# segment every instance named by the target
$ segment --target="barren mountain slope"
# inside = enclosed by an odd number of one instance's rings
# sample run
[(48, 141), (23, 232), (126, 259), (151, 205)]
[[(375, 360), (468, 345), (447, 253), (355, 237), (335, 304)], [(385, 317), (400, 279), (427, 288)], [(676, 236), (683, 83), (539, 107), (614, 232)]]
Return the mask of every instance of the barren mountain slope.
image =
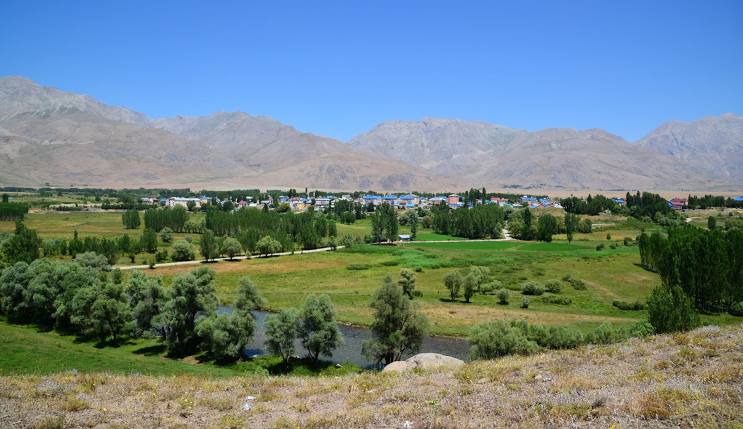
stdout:
[(743, 185), (743, 116), (727, 114), (715, 117), (707, 117), (700, 120), (687, 122), (675, 121), (663, 124), (638, 142), (640, 146), (659, 153), (669, 155), (675, 158), (676, 162), (714, 178), (729, 181)]

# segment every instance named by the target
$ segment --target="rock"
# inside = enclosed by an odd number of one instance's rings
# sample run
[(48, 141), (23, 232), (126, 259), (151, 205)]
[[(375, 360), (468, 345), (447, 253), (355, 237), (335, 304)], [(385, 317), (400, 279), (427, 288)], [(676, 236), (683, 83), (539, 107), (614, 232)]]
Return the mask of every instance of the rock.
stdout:
[(406, 361), (395, 361), (385, 366), (382, 372), (401, 372), (413, 369), (416, 366)]
[(383, 372), (401, 372), (413, 369), (424, 369), (445, 368), (454, 369), (464, 365), (464, 361), (459, 359), (444, 355), (435, 353), (420, 353), (404, 361), (399, 361), (393, 362), (383, 368)]

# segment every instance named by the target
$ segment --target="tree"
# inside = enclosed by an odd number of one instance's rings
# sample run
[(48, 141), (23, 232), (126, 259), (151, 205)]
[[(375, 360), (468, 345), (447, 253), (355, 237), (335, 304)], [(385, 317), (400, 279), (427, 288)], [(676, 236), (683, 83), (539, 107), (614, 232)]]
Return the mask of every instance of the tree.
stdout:
[(216, 239), (213, 232), (207, 228), (202, 235), (200, 242), (200, 248), (202, 256), (206, 262), (212, 260), (216, 257), (218, 252)]
[(231, 237), (226, 237), (222, 243), (221, 248), (221, 253), (226, 254), (231, 261), (236, 255), (239, 255), (242, 249), (240, 242), (236, 239)]
[(122, 285), (106, 282), (102, 284), (94, 284), (78, 289), (75, 294), (72, 301), (72, 314), (71, 321), (74, 325), (78, 326), (83, 334), (94, 336), (104, 343), (110, 336), (115, 344), (120, 336), (130, 331), (133, 325), (131, 312)]
[(337, 324), (335, 310), (328, 295), (322, 295), (318, 296), (313, 294), (308, 296), (304, 304), (299, 317), (299, 324), (298, 335), (302, 342), (303, 347), (308, 351), (309, 357), (316, 362), (322, 354), (331, 358), (333, 351), (344, 341)]
[(28, 263), (20, 261), (2, 271), (0, 277), (0, 310), (7, 315), (10, 321), (19, 322), (26, 322), (31, 320), (32, 316), (32, 311), (30, 298), (28, 288), (29, 284), (33, 278), (33, 272), (30, 268)]
[(697, 326), (699, 322), (698, 316), (694, 308), (691, 300), (678, 285), (668, 286), (662, 285), (658, 285), (652, 292), (647, 301), (648, 313), (649, 321), (657, 333), (663, 333), (679, 331), (687, 331)]
[(398, 283), (402, 289), (403, 293), (409, 297), (407, 298), (413, 299), (415, 291), (416, 281), (416, 275), (414, 271), (410, 269), (404, 268), (399, 272), (401, 277), (398, 281)]
[(537, 235), (537, 239), (541, 241), (550, 242), (552, 241), (552, 235), (557, 232), (557, 221), (554, 216), (548, 214), (544, 214), (539, 218), (538, 222)]
[(263, 255), (267, 256), (272, 254), (277, 253), (281, 250), (281, 243), (274, 239), (270, 236), (264, 236), (258, 241), (257, 246), (258, 251)]
[(709, 216), (708, 218), (707, 225), (708, 229), (712, 230), (716, 228), (716, 218), (713, 216)]
[(108, 262), (105, 256), (98, 254), (94, 252), (83, 252), (85, 253), (80, 253), (75, 256), (75, 261), (77, 261), (80, 265), (93, 268), (100, 271), (110, 271), (111, 267)]
[(249, 312), (253, 310), (262, 308), (265, 304), (265, 299), (260, 294), (252, 280), (248, 276), (244, 276), (239, 279), (239, 286), (238, 299), (235, 306), (238, 311), (243, 312)]
[(196, 333), (202, 340), (201, 348), (205, 350), (217, 361), (222, 362), (233, 361), (241, 357), (244, 349), (248, 344), (255, 330), (255, 322), (252, 316), (235, 312), (227, 314), (213, 314), (208, 317), (200, 318), (196, 325)]
[(164, 227), (164, 228), (160, 230), (160, 239), (163, 243), (167, 244), (172, 242), (173, 238), (172, 233), (173, 235), (173, 231), (172, 229), (168, 227)]
[(376, 292), (370, 305), (374, 312), (374, 320), (371, 325), (372, 339), (365, 341), (362, 346), (362, 352), (371, 360), (378, 364), (382, 363), (388, 364), (408, 354), (417, 352), (420, 348), (422, 341), (428, 330), (428, 319), (417, 310), (414, 302), (404, 296), (401, 288), (393, 283), (389, 276), (385, 278), (383, 286)]
[(20, 261), (30, 263), (40, 257), (40, 248), (43, 242), (38, 237), (36, 231), (26, 228), (22, 221), (17, 221), (15, 227), (15, 233), (2, 242), (2, 253), (5, 261), (9, 264), (13, 264)]
[(129, 304), (132, 311), (132, 316), (135, 322), (135, 331), (137, 336), (150, 331), (154, 328), (153, 322), (162, 311), (167, 297), (160, 278), (145, 275), (142, 271), (136, 270), (130, 274), (126, 284), (125, 290), (129, 298)]
[(522, 218), (524, 226), (522, 233), (520, 238), (527, 240), (532, 240), (533, 236), (532, 225), (532, 216), (531, 212), (527, 206), (522, 212)]
[(184, 240), (179, 240), (174, 242), (172, 246), (173, 253), (172, 254), (172, 261), (189, 261), (195, 259), (195, 251), (192, 245), (188, 242)]
[(139, 242), (141, 249), (148, 253), (155, 253), (157, 250), (157, 235), (153, 229), (147, 228), (142, 232)]
[(297, 309), (291, 308), (281, 311), (280, 313), (269, 316), (266, 320), (266, 345), (269, 352), (280, 356), (285, 364), (289, 361), (290, 357), (295, 354), (294, 340), (298, 337), (299, 323)]
[(576, 230), (578, 221), (577, 217), (574, 213), (566, 212), (564, 219), (566, 234), (569, 244), (573, 242), (574, 233)]
[(122, 216), (122, 222), (126, 229), (138, 229), (141, 223), (139, 212), (135, 209), (130, 209), (125, 212)]
[(479, 285), (479, 280), (476, 274), (471, 272), (463, 277), (463, 296), (466, 303), (469, 303), (472, 296), (477, 292)]
[(457, 272), (452, 272), (447, 274), (444, 278), (444, 283), (445, 287), (449, 290), (451, 301), (455, 301), (459, 297), (460, 289), (462, 285), (463, 279), (461, 273)]
[(216, 310), (216, 299), (214, 285), (214, 272), (206, 268), (200, 268), (188, 273), (179, 274), (174, 278), (170, 292), (162, 312), (157, 321), (164, 329), (168, 350), (173, 354), (180, 354), (192, 352), (199, 346), (200, 338), (195, 332), (197, 317), (208, 317)]

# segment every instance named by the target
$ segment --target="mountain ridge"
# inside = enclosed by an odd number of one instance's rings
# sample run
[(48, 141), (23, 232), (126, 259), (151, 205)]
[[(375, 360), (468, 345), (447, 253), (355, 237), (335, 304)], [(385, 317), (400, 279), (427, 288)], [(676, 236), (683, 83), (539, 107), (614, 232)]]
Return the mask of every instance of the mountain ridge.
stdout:
[(417, 121), (388, 120), (346, 142), (302, 131), (267, 116), (254, 116), (244, 112), (215, 112), (208, 115), (153, 118), (127, 108), (107, 105), (91, 97), (45, 87), (23, 77), (0, 78), (0, 184), (30, 186), (46, 184), (101, 186), (264, 186), (307, 187), (340, 190), (360, 189), (433, 191), (471, 187), (551, 187), (569, 189), (709, 189), (740, 188), (743, 176), (734, 165), (743, 162), (743, 117), (731, 114), (688, 122), (666, 122), (635, 143), (601, 129), (549, 128), (531, 131), (486, 122), (427, 117)]

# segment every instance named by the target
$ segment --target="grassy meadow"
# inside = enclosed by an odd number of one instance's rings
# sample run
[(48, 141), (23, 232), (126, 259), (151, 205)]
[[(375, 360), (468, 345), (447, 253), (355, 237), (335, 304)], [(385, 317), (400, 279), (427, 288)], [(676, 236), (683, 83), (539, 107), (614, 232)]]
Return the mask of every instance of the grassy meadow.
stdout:
[[(606, 320), (622, 325), (632, 323), (645, 317), (645, 311), (621, 311), (612, 306), (612, 300), (642, 301), (659, 280), (657, 275), (636, 266), (639, 256), (636, 248), (622, 246), (597, 252), (594, 241), (540, 243), (536, 242), (506, 241), (494, 242), (413, 243), (397, 246), (356, 245), (352, 248), (331, 252), (210, 264), (217, 273), (217, 293), (224, 304), (234, 302), (240, 276), (249, 275), (269, 301), (269, 309), (275, 310), (300, 305), (309, 293), (325, 293), (331, 296), (341, 322), (362, 325), (370, 324), (372, 317), (368, 304), (372, 295), (387, 274), (396, 280), (402, 267), (418, 270), (416, 288), (423, 293), (417, 300), (431, 321), (433, 334), (464, 336), (474, 324), (493, 319), (525, 319), (533, 323), (573, 326), (587, 331)], [(521, 309), (522, 294), (512, 289), (509, 305), (500, 305), (495, 295), (475, 295), (469, 304), (459, 301), (450, 303), (448, 292), (443, 285), (443, 278), (447, 273), (474, 265), (490, 267), (492, 278), (501, 281), (505, 287), (515, 289), (528, 279), (544, 285), (547, 280), (560, 279), (567, 274), (586, 283), (586, 290), (576, 290), (565, 282), (559, 295), (570, 298), (571, 305), (545, 304), (542, 299), (553, 294), (529, 297), (529, 309)], [(147, 270), (148, 274), (165, 276), (166, 283), (176, 274), (193, 268), (180, 266)]]

